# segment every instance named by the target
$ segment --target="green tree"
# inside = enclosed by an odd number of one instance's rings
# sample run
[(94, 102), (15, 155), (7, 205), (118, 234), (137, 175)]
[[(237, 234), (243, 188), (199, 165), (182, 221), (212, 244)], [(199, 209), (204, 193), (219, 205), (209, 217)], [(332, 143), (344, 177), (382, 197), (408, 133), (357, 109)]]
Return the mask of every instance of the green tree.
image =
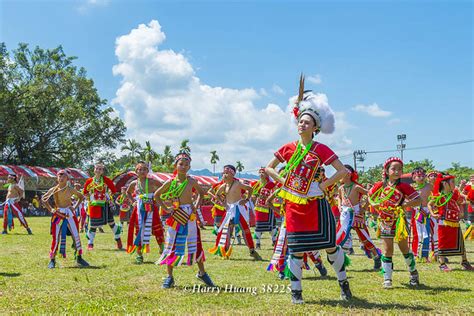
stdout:
[(244, 169), (245, 168), (243, 164), (239, 161), (237, 161), (236, 164), (236, 170), (237, 170), (239, 174), (238, 175), (240, 178), (240, 174)]
[(171, 150), (171, 146), (167, 145), (166, 145), (164, 149), (163, 153), (161, 156), (161, 170), (159, 171), (167, 172), (171, 172), (173, 169), (173, 162), (174, 158), (172, 153)]
[(185, 151), (190, 154), (191, 152), (191, 150), (188, 144), (189, 143), (189, 139), (185, 139), (181, 141), (180, 150), (181, 151)]
[(150, 141), (146, 141), (145, 144), (145, 146), (140, 154), (141, 158), (145, 161), (150, 163), (152, 166), (154, 162), (160, 158), (160, 156), (157, 152), (152, 149)]
[(211, 157), (210, 161), (213, 166), (213, 173), (215, 176), (215, 166), (217, 162), (218, 160), (219, 162), (219, 155), (218, 157), (217, 152), (216, 150), (209, 152), (211, 153)]
[(470, 175), (474, 174), (474, 169), (466, 166), (460, 166), (462, 165), (458, 162), (453, 162), (451, 167), (444, 171), (448, 173), (455, 176), (456, 177), (455, 181), (457, 182), (455, 183), (459, 183), (462, 179), (469, 180)]
[(372, 184), (378, 181), (382, 181), (382, 174), (383, 164), (380, 164), (373, 167), (368, 168), (365, 172), (360, 172), (359, 175), (359, 182), (362, 183), (370, 183)]
[(427, 159), (423, 159), (425, 160), (415, 161), (411, 160), (407, 163), (404, 166), (404, 173), (410, 173), (416, 168), (421, 167), (427, 171), (435, 170), (435, 165), (434, 165), (432, 160)]
[(112, 108), (107, 106), (107, 101), (100, 98), (92, 80), (88, 78), (84, 68), (78, 68), (73, 64), (75, 57), (66, 56), (61, 46), (53, 49), (44, 49), (37, 47), (32, 51), (27, 44), (21, 43), (11, 56), (8, 52), (5, 43), (0, 43), (0, 156), (2, 163), (9, 164), (26, 164), (65, 167), (70, 166), (82, 166), (93, 158), (96, 152), (114, 148), (124, 141), (125, 126), (121, 119), (115, 116)]
[(131, 164), (133, 164), (137, 163), (138, 158), (140, 155), (142, 148), (138, 141), (137, 141), (133, 139), (128, 139), (126, 144), (121, 147), (122, 152), (123, 151), (129, 151), (128, 156)]

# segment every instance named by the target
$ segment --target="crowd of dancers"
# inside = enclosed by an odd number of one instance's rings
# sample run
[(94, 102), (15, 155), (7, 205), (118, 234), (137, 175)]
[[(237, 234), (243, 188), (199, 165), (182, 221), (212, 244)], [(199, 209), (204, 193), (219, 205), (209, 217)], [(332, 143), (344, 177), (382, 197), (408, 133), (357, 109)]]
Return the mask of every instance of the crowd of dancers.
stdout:
[[(448, 256), (460, 256), (462, 270), (473, 270), (466, 256), (464, 241), (473, 238), (474, 176), (456, 187), (453, 175), (433, 171), (427, 172), (421, 168), (411, 170), (413, 184), (402, 183), (403, 161), (395, 157), (389, 158), (384, 164), (380, 181), (372, 184), (359, 184), (357, 172), (350, 166), (343, 164), (329, 147), (314, 140), (319, 133), (332, 133), (334, 129), (334, 114), (329, 106), (318, 102), (318, 95), (304, 89), (304, 78), (301, 77), (299, 93), (292, 100), (299, 139), (282, 146), (259, 172), (260, 179), (252, 186), (236, 178), (236, 168), (231, 165), (224, 166), (221, 181), (206, 192), (188, 172), (191, 166), (191, 154), (185, 150), (176, 155), (174, 178), (162, 183), (149, 176), (149, 165), (140, 161), (135, 168), (137, 179), (118, 192), (113, 182), (104, 175), (104, 164), (95, 164), (94, 175), (83, 184), (71, 185), (66, 169), (57, 172), (57, 184), (42, 196), (42, 202), (52, 214), (51, 225), (52, 240), (48, 268), (56, 268), (56, 254), (66, 257), (66, 241), (71, 235), (77, 264), (83, 267), (90, 266), (83, 256), (80, 232), (85, 231), (88, 251), (93, 251), (97, 230), (106, 225), (111, 228), (117, 249), (124, 249), (121, 237), (124, 222), (129, 224), (125, 251), (136, 255), (136, 264), (143, 263), (145, 254), (149, 253), (151, 239), (155, 238), (161, 255), (156, 263), (168, 267), (162, 288), (171, 288), (175, 284), (173, 269), (182, 264), (198, 266), (197, 278), (210, 287), (216, 286), (204, 267), (205, 255), (201, 238), (201, 228), (204, 222), (200, 207), (207, 192), (214, 204), (212, 211), (216, 241), (209, 253), (231, 260), (234, 244), (244, 242), (248, 248), (250, 256), (259, 261), (262, 234), (268, 232), (273, 244), (273, 254), (266, 270), (275, 271), (280, 279), (290, 281), (292, 303), (303, 304), (302, 287), (302, 272), (312, 266), (324, 277), (327, 273), (320, 251), (325, 249), (327, 261), (336, 274), (342, 300), (350, 300), (352, 296), (345, 269), (350, 262), (349, 255), (354, 252), (352, 242), (355, 233), (367, 258), (373, 262), (373, 270), (383, 272), (383, 288), (390, 289), (392, 285), (394, 243), (398, 244), (409, 273), (409, 284), (414, 287), (420, 285), (420, 275), (416, 267), (419, 262), (438, 262), (441, 271), (449, 273)], [(23, 192), (16, 175), (10, 174), (5, 185), (8, 189), (4, 209), (3, 234), (12, 229), (14, 215), (31, 235), (32, 233), (17, 203)], [(462, 231), (463, 209), (468, 204), (469, 216), (464, 237)], [(120, 204), (119, 223), (115, 223), (111, 203)], [(370, 235), (371, 226), (381, 241), (382, 249), (377, 248)], [(253, 211), (256, 220), (255, 233), (251, 233), (250, 216)], [(324, 165), (335, 168), (335, 173), (327, 178)]]

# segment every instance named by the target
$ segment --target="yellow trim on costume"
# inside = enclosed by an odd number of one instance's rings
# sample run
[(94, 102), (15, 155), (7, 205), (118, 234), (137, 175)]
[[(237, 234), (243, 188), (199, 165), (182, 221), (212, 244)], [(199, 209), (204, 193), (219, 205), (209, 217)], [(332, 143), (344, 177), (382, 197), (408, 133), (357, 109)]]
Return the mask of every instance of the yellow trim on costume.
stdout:
[(452, 228), (460, 227), (460, 226), (459, 222), (454, 222), (446, 220), (443, 220), (442, 224), (440, 223), (441, 225), (445, 226), (454, 227)]
[(394, 239), (395, 242), (398, 242), (402, 240), (406, 240), (408, 238), (407, 223), (406, 225), (405, 213), (403, 209), (404, 208), (398, 207), (398, 213), (396, 210), (395, 213), (398, 217), (396, 224), (395, 234)]
[(325, 195), (310, 197), (301, 197), (289, 192), (284, 190), (280, 190), (278, 194), (278, 196), (293, 203), (298, 204), (304, 205), (308, 204), (308, 201), (313, 201), (319, 199), (323, 199)]
[(269, 209), (264, 207), (257, 206), (256, 208), (255, 206), (255, 211), (258, 211), (264, 213), (269, 213)]
[(225, 210), (225, 207), (221, 205), (215, 204), (214, 204), (213, 208), (214, 207), (219, 210)]
[(294, 203), (296, 204), (300, 204), (304, 205), (308, 204), (308, 198), (302, 197), (297, 196), (289, 192), (284, 190), (280, 190), (280, 191), (278, 194), (278, 196), (284, 199)]

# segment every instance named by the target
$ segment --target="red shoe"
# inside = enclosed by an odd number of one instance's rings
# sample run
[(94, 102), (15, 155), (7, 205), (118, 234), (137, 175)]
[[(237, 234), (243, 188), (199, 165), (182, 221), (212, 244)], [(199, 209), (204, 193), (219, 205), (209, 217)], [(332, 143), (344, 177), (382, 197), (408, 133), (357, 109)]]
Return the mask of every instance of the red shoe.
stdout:
[(120, 237), (119, 239), (116, 240), (117, 244), (117, 248), (118, 250), (122, 250), (123, 248), (122, 242)]
[(88, 244), (87, 249), (88, 250), (93, 250), (94, 246), (93, 244)]
[(468, 261), (465, 261), (461, 263), (461, 267), (462, 265), (461, 269), (467, 271), (473, 271), (474, 269)]

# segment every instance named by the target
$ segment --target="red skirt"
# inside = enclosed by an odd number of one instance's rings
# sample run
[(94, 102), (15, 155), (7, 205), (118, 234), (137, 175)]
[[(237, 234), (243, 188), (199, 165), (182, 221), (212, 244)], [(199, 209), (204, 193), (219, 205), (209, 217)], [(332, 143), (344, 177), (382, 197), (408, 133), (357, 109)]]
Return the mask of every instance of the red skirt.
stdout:
[(308, 200), (308, 204), (297, 204), (290, 201), (286, 201), (285, 206), (286, 222), (287, 232), (297, 232), (318, 231), (319, 229), (318, 207), (319, 199), (312, 200)]
[(440, 223), (438, 227), (438, 247), (440, 256), (453, 256), (464, 255), (465, 251), (464, 243), (462, 233), (460, 227), (454, 227), (443, 225)]

